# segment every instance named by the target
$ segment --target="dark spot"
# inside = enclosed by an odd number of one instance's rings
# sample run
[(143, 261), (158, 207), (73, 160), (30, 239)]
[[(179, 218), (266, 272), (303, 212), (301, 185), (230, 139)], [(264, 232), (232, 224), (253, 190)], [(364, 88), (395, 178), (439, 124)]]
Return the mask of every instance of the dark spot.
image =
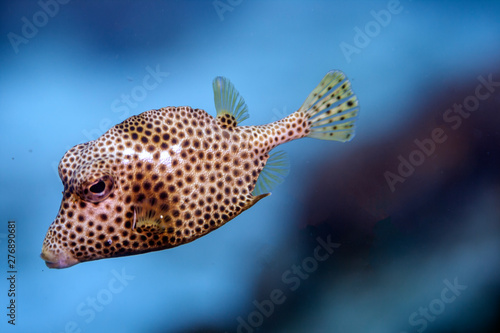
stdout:
[(137, 200), (138, 202), (142, 202), (144, 201), (146, 197), (145, 198), (145, 194), (141, 193), (137, 196)]

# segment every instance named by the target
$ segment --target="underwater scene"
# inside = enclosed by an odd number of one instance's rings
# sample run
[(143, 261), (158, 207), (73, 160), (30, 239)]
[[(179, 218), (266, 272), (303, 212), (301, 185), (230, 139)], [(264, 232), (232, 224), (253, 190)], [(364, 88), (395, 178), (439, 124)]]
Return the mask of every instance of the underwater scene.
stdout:
[(102, 332), (201, 333), (428, 333), (497, 332), (500, 319), (500, 1), (346, 0), (242, 0), (132, 1), (24, 0), (1, 2), (0, 82), (1, 138), (0, 189), (0, 331), (64, 333)]

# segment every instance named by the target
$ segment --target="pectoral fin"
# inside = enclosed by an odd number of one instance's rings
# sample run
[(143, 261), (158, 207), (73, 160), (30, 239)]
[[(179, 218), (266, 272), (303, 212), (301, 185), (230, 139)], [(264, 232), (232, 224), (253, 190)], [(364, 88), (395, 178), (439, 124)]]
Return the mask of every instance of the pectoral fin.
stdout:
[(162, 204), (160, 207), (154, 208), (147, 205), (143, 206), (139, 206), (134, 208), (134, 229), (147, 229), (153, 232), (161, 234), (165, 232), (167, 226), (171, 224), (172, 217), (168, 214), (168, 206)]

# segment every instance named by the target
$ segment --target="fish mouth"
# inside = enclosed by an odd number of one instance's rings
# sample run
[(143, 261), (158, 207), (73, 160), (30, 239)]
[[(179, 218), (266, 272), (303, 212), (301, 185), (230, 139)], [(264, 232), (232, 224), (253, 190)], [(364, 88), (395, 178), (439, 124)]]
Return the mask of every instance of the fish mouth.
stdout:
[(67, 254), (62, 253), (58, 255), (53, 253), (45, 250), (46, 249), (42, 249), (42, 253), (40, 254), (40, 258), (44, 260), (47, 267), (52, 268), (60, 269), (70, 267), (78, 263), (79, 261), (75, 259), (71, 256), (65, 255)]

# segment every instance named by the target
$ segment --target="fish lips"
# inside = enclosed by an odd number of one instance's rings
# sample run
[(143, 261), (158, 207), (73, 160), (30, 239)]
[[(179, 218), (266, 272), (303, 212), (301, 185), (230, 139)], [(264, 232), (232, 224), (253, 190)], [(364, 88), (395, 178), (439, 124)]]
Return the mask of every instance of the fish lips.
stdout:
[(70, 267), (80, 262), (74, 258), (70, 256), (62, 255), (53, 256), (42, 250), (40, 257), (44, 260), (47, 267), (60, 269)]

